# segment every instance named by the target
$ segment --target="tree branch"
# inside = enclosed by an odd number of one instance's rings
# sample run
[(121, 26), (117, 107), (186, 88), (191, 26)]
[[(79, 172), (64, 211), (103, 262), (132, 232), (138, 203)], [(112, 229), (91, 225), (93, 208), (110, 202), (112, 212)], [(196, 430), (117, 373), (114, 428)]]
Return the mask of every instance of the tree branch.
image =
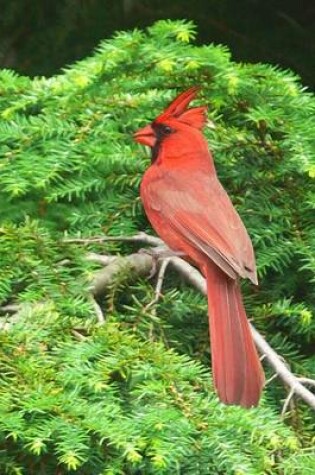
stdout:
[[(315, 395), (302, 384), (315, 385), (315, 381), (308, 378), (296, 377), (287, 367), (281, 358), (266, 341), (262, 335), (250, 323), (253, 338), (258, 349), (268, 362), (285, 385), (290, 388), (289, 395), (285, 402), (284, 410), (286, 410), (294, 394), (295, 394), (305, 401), (309, 406), (315, 410)], [(104, 292), (104, 288), (110, 284), (117, 272), (130, 268), (139, 275), (147, 275), (153, 264), (153, 258), (148, 254), (142, 253), (138, 253), (125, 257), (119, 257), (109, 263), (106, 268), (99, 272), (93, 284), (93, 294), (97, 295)], [(187, 262), (177, 256), (169, 257), (169, 262), (185, 279), (188, 282), (204, 295), (207, 296), (206, 285), (206, 281), (199, 271)], [(163, 241), (156, 237), (143, 233), (139, 233), (133, 236), (111, 237), (107, 237), (84, 239), (68, 239), (64, 241), (68, 242), (81, 243), (85, 244), (95, 242), (118, 241), (137, 242), (147, 244), (155, 247), (163, 245)], [(94, 260), (102, 261), (98, 255), (94, 255)]]
[[(149, 274), (153, 264), (153, 260), (150, 255), (143, 253), (138, 253), (123, 257), (116, 257), (114, 260), (110, 260), (108, 265), (103, 269), (97, 272), (92, 282), (91, 289), (92, 294), (96, 297), (103, 295), (105, 290), (114, 282), (119, 273), (127, 273), (129, 278), (135, 273), (140, 276), (144, 276)], [(93, 260), (100, 263), (99, 255), (96, 259), (96, 255), (94, 253), (92, 257), (90, 253), (88, 256), (89, 260)]]
[(154, 246), (162, 246), (167, 247), (162, 240), (154, 236), (149, 235), (143, 232), (140, 232), (132, 236), (106, 236), (86, 238), (67, 238), (63, 239), (63, 242), (68, 243), (88, 244), (92, 243), (115, 242), (137, 242), (147, 244)]
[(299, 396), (310, 406), (315, 410), (315, 395), (305, 387), (302, 383), (306, 384), (306, 383), (310, 384), (310, 378), (302, 378), (296, 377), (284, 363), (277, 353), (273, 349), (266, 341), (260, 333), (251, 325), (252, 334), (257, 347), (259, 348), (260, 352), (264, 353), (269, 363), (274, 369), (280, 378), (286, 385), (290, 387), (291, 391), (295, 394)]

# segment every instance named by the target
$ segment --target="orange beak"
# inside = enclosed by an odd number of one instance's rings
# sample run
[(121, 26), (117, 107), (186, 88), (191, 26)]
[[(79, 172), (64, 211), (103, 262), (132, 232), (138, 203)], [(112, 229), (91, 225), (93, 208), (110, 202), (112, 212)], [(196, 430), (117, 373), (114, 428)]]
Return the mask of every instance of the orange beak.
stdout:
[(154, 146), (156, 142), (156, 136), (154, 131), (151, 126), (152, 125), (148, 125), (141, 129), (136, 132), (133, 136), (135, 141), (141, 144), (146, 145), (151, 147), (155, 147)]

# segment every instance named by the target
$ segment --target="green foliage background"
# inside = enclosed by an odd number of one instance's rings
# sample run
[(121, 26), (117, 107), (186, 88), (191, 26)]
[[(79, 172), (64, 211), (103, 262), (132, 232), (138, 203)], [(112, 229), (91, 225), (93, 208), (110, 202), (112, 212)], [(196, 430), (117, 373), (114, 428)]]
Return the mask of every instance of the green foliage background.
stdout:
[(4, 69), (0, 74), (0, 138), (1, 268), (0, 293), (1, 305), (20, 304), (20, 309), (1, 330), (0, 449), (0, 472), (10, 474), (234, 474), (311, 475), (315, 470), (312, 446), (314, 425), (309, 408), (297, 401), (284, 421), (279, 415), (286, 390), (275, 380), (267, 386), (260, 408), (248, 410), (220, 405), (210, 382), (208, 338), (205, 301), (170, 272), (165, 283), (163, 299), (152, 309), (146, 308), (154, 293), (151, 281), (118, 279), (101, 303), (107, 318), (104, 326), (98, 325), (88, 289), (96, 266), (84, 259), (88, 250), (113, 254), (134, 252), (134, 246), (116, 243), (82, 245), (64, 242), (64, 236), (127, 235), (142, 230), (151, 231), (139, 201), (138, 185), (149, 160), (142, 149), (132, 142), (132, 132), (155, 117), (178, 91), (197, 83), (203, 87), (199, 102), (208, 104), (209, 116), (216, 126), (205, 130), (221, 179), (248, 227), (256, 250), (260, 285), (257, 292), (244, 282), (245, 304), (257, 327), (297, 374), (314, 377), (314, 283), (315, 279), (314, 236), (314, 97), (302, 89), (293, 73), (265, 65), (235, 64), (225, 46), (194, 46), (195, 28), (191, 23), (160, 21), (145, 31), (121, 32), (112, 39), (101, 43), (95, 54), (53, 77), (29, 79)]

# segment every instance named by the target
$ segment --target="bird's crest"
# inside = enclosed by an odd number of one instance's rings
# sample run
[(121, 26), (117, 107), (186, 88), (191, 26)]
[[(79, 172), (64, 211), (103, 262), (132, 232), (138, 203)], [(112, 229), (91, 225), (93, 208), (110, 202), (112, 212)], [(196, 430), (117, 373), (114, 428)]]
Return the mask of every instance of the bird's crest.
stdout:
[(201, 129), (205, 125), (206, 121), (206, 116), (207, 108), (204, 106), (199, 107), (187, 108), (191, 101), (195, 98), (197, 94), (200, 89), (198, 86), (194, 86), (178, 95), (170, 104), (161, 115), (158, 116), (154, 122), (159, 123), (163, 123), (172, 118), (174, 118), (181, 122), (196, 128)]

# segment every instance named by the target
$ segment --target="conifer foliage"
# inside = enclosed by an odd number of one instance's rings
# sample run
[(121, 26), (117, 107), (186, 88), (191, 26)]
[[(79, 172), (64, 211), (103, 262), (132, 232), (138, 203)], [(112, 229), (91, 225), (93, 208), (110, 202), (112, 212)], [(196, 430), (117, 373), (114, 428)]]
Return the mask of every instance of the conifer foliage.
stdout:
[(205, 130), (221, 179), (246, 224), (256, 249), (260, 285), (257, 291), (244, 284), (246, 306), (256, 325), (297, 375), (312, 378), (315, 362), (312, 346), (315, 332), (314, 318), (315, 246), (314, 223), (314, 97), (303, 89), (294, 74), (266, 65), (235, 64), (225, 46), (194, 46), (195, 28), (190, 22), (162, 20), (145, 31), (123, 32), (101, 43), (93, 55), (52, 78), (25, 78), (6, 70), (0, 72), (0, 159), (1, 247), (0, 310), (1, 314), (0, 473), (8, 474), (46, 475), (76, 473), (84, 475), (164, 474), (206, 475), (210, 474), (303, 475), (315, 473), (310, 408), (295, 400), (284, 420), (279, 416), (286, 391), (276, 379), (268, 384), (260, 408), (247, 410), (220, 404), (211, 385), (205, 300), (182, 282), (175, 273), (167, 271), (161, 300), (153, 306), (148, 306), (154, 295), (154, 280), (140, 279), (128, 280), (121, 274), (100, 301), (106, 323), (99, 325), (89, 290), (97, 265), (85, 259), (88, 251), (117, 255), (134, 253), (136, 246), (117, 242), (82, 244), (66, 242), (65, 236), (127, 236), (141, 230), (151, 232), (138, 198), (138, 185), (149, 158), (132, 140), (132, 132), (155, 117), (178, 91), (195, 84), (202, 86), (200, 102), (207, 104), (212, 125)]

